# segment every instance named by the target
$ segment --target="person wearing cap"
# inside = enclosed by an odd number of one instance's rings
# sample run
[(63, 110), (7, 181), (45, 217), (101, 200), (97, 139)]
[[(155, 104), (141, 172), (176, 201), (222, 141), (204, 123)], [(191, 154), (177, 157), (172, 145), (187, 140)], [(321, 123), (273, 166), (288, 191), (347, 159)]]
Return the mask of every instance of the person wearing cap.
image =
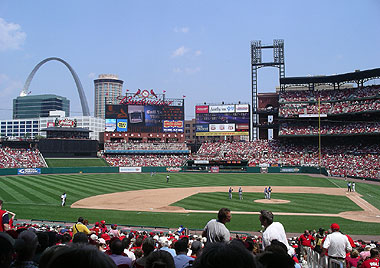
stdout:
[(108, 229), (107, 228), (104, 220), (103, 219), (100, 223), (100, 227), (99, 225), (100, 231), (102, 233), (107, 233), (108, 231)]
[(345, 263), (346, 253), (351, 251), (352, 247), (347, 237), (340, 232), (340, 228), (338, 224), (334, 223), (330, 226), (332, 233), (326, 236), (326, 238), (322, 246), (322, 255), (324, 255), (328, 250), (328, 254), (329, 258), (337, 260), (343, 263), (343, 264), (345, 268), (346, 262)]
[(260, 213), (259, 219), (261, 224), (264, 228), (265, 229), (262, 236), (262, 246), (264, 251), (266, 247), (270, 245), (272, 240), (277, 240), (282, 243), (286, 246), (288, 250), (288, 254), (292, 256), (294, 254), (294, 250), (293, 248), (289, 246), (284, 227), (283, 226), (280, 222), (273, 222), (273, 214), (271, 211), (265, 210), (261, 210)]
[(314, 251), (319, 252), (317, 253), (321, 253), (322, 251), (322, 244), (324, 237), (325, 239), (324, 231), (326, 231), (322, 228), (319, 228), (319, 229), (316, 235), (315, 236), (315, 244)]
[(208, 222), (205, 227), (202, 233), (202, 237), (207, 237), (207, 244), (211, 243), (220, 242), (226, 242), (230, 241), (230, 233), (228, 229), (226, 228), (225, 224), (231, 220), (231, 213), (229, 209), (227, 208), (221, 208), (218, 213), (218, 219), (213, 219)]
[(6, 210), (2, 210), (3, 202), (3, 200), (0, 200), (0, 232), (8, 231), (10, 229), (9, 222), (9, 216), (7, 211)]

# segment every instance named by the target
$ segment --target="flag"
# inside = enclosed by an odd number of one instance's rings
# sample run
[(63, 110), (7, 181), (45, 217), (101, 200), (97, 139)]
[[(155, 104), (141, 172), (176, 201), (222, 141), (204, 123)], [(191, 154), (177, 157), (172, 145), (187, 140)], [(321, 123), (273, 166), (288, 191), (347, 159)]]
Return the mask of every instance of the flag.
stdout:
[(183, 99), (184, 98), (187, 96), (183, 95)]
[(167, 90), (163, 90), (163, 93), (167, 92), (165, 91)]

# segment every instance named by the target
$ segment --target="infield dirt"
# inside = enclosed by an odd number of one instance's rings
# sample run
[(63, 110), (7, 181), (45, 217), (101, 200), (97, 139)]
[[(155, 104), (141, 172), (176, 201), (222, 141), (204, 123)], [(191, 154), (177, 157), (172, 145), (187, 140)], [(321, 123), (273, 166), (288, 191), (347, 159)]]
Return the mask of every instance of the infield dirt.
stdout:
[[(186, 210), (181, 207), (171, 206), (169, 205), (190, 196), (199, 193), (222, 192), (226, 192), (226, 186), (222, 187), (206, 187), (174, 188), (150, 189), (143, 190), (120, 192), (116, 193), (94, 196), (80, 200), (72, 204), (71, 207), (76, 208), (106, 209), (130, 211), (178, 212), (184, 213), (191, 212), (217, 213), (217, 211)], [(323, 216), (340, 217), (356, 221), (380, 223), (380, 211), (375, 207), (363, 199), (361, 195), (356, 192), (349, 192), (345, 189), (339, 188), (315, 187), (298, 187), (276, 186), (275, 193), (307, 193), (346, 196), (364, 210), (360, 211), (347, 211), (336, 214), (292, 213), (278, 212), (275, 215), (288, 215)], [(263, 192), (263, 186), (244, 186), (244, 192)], [(280, 200), (276, 199), (266, 200), (256, 200), (256, 201), (276, 204), (286, 202), (289, 200)], [(259, 212), (251, 212), (233, 211), (233, 214), (259, 214)], [(240, 186), (231, 186), (237, 188)]]

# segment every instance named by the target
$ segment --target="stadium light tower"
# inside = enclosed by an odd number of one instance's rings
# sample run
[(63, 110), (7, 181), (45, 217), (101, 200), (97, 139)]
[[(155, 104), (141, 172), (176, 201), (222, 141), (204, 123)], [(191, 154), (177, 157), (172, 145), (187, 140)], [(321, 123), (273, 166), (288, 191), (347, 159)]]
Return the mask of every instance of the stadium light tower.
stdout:
[[(259, 120), (258, 115), (257, 78), (257, 72), (259, 68), (266, 67), (277, 67), (279, 70), (279, 79), (285, 77), (285, 72), (284, 49), (284, 39), (273, 39), (273, 45), (262, 45), (260, 40), (251, 41), (251, 77), (252, 105), (251, 136), (250, 134), (251, 140), (255, 140), (259, 139), (258, 126)], [(262, 49), (273, 49), (273, 62), (262, 62)]]

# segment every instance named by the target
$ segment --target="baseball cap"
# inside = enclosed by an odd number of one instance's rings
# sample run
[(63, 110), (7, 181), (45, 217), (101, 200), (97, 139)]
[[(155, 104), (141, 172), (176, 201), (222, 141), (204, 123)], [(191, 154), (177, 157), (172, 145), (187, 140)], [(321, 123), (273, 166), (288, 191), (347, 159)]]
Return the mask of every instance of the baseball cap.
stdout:
[(335, 231), (333, 230), (338, 231), (340, 229), (339, 225), (337, 223), (333, 223), (332, 225), (331, 223), (331, 230), (332, 230)]
[(102, 219), (101, 224), (105, 224), (105, 221), (103, 220)]

